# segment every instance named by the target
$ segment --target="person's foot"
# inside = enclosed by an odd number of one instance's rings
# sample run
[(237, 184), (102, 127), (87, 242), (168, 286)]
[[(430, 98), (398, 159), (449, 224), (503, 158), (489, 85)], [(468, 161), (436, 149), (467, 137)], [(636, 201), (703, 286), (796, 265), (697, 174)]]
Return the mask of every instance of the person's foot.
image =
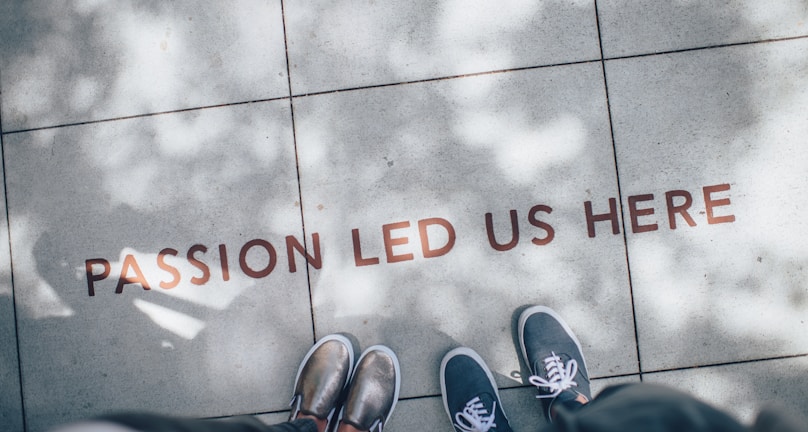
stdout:
[(528, 381), (539, 389), (537, 398), (541, 398), (546, 416), (551, 422), (553, 419), (554, 405), (559, 403), (571, 408), (579, 407), (591, 400), (590, 381), (580, 343), (569, 327), (556, 312), (546, 306), (532, 306), (520, 314), (518, 333), (523, 358), (532, 374)]
[(354, 351), (351, 342), (344, 336), (333, 334), (322, 338), (310, 349), (302, 361), (296, 376), (289, 420), (292, 421), (298, 418), (313, 417), (321, 421), (315, 420), (319, 428), (325, 420), (325, 431), (330, 425), (342, 395), (349, 381), (353, 366)]
[(460, 347), (448, 352), (443, 358), (440, 369), (440, 380), (444, 406), (456, 431), (464, 432), (511, 431), (510, 425), (501, 405), (497, 387), (492, 374), (479, 355), (470, 348)]
[(401, 375), (399, 362), (394, 352), (385, 346), (377, 345), (365, 350), (358, 361), (351, 378), (348, 394), (338, 416), (339, 428), (343, 430), (352, 430), (381, 432), (386, 425), (396, 405), (400, 391)]

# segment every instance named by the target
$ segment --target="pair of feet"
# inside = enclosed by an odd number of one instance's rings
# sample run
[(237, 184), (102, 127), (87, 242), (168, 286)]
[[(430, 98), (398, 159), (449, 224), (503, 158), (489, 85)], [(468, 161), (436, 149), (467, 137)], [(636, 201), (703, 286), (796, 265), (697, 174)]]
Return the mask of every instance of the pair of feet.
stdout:
[[(574, 409), (588, 403), (591, 398), (589, 378), (579, 341), (569, 327), (554, 310), (543, 306), (533, 306), (522, 312), (518, 322), (518, 334), (522, 358), (532, 373), (528, 381), (539, 389), (537, 398), (541, 398), (546, 418), (552, 422), (558, 404)], [(440, 377), (444, 406), (456, 430), (463, 432), (512, 431), (502, 406), (494, 378), (482, 358), (470, 348), (462, 347), (451, 351), (444, 356), (440, 370)]]
[(291, 406), (290, 421), (301, 418), (309, 418), (315, 421), (319, 432), (328, 431), (347, 432), (366, 431), (381, 432), (397, 403), (400, 386), (400, 365), (395, 353), (386, 346), (378, 345), (367, 348), (354, 364), (355, 351), (350, 339), (338, 334), (332, 334), (321, 339), (311, 348), (302, 361), (297, 373)]

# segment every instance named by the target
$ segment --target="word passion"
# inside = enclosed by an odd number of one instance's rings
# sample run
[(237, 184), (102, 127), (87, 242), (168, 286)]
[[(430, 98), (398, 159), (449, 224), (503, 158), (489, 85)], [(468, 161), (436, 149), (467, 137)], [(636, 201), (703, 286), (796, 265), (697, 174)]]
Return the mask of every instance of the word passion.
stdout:
[[(418, 241), (424, 258), (436, 258), (451, 252), (456, 240), (456, 232), (451, 222), (442, 218), (429, 218), (416, 221), (418, 239), (401, 236), (400, 230), (413, 226), (408, 220), (385, 224), (381, 227), (386, 263), (404, 262), (415, 259), (414, 253), (396, 253), (396, 248)], [(277, 265), (278, 254), (273, 244), (263, 239), (254, 239), (247, 242), (238, 250), (238, 266), (241, 272), (248, 277), (256, 279), (264, 278), (271, 274)], [(659, 222), (649, 220), (657, 211), (650, 202), (656, 198), (652, 193), (627, 197), (631, 233), (651, 232), (659, 229)], [(691, 227), (698, 226), (691, 211), (694, 201), (693, 195), (685, 190), (665, 191), (665, 210), (669, 228), (675, 231), (679, 219)], [(729, 183), (703, 187), (701, 191), (708, 225), (735, 222), (735, 217), (725, 208), (720, 216), (716, 215), (716, 208), (730, 206), (729, 197), (720, 198), (713, 195), (731, 190)], [(296, 253), (301, 255), (312, 268), (321, 269), (323, 262), (320, 246), (320, 236), (315, 231), (312, 235), (313, 256), (309, 254), (299, 240), (293, 236), (285, 237), (285, 250), (289, 272), (297, 272)], [(608, 224), (613, 235), (621, 233), (616, 198), (609, 198), (608, 203), (609, 211), (596, 214), (591, 201), (583, 203), (588, 238), (596, 237), (598, 223)], [(149, 291), (151, 286), (134, 255), (128, 253), (123, 259), (117, 279), (115, 293), (121, 294), (125, 285), (136, 284)], [(210, 248), (196, 243), (187, 250), (184, 257), (196, 273), (188, 279), (192, 285), (204, 285), (211, 280), (211, 268), (203, 258)], [(166, 247), (156, 255), (156, 264), (164, 274), (158, 286), (163, 289), (177, 288), (183, 278), (180, 269), (167, 261), (167, 257), (179, 257), (179, 250)], [(498, 251), (508, 251), (517, 245), (520, 238), (517, 209), (509, 211), (511, 227), (510, 241), (502, 242), (495, 237), (492, 212), (485, 215), (485, 225), (489, 246)], [(552, 206), (536, 205), (528, 209), (527, 220), (531, 225), (543, 231), (542, 235), (532, 238), (531, 242), (539, 247), (550, 244), (555, 236), (554, 227), (539, 217), (553, 212)], [(113, 267), (108, 259), (94, 258), (85, 261), (88, 295), (95, 296), (95, 283), (109, 278)], [(363, 256), (360, 229), (351, 229), (354, 262), (357, 267), (381, 264), (380, 256)], [(218, 246), (220, 274), (223, 281), (230, 280), (229, 250), (224, 243)], [(266, 255), (266, 263), (257, 267), (247, 258), (250, 253)], [(444, 231), (441, 244), (437, 246), (433, 240), (436, 229)]]

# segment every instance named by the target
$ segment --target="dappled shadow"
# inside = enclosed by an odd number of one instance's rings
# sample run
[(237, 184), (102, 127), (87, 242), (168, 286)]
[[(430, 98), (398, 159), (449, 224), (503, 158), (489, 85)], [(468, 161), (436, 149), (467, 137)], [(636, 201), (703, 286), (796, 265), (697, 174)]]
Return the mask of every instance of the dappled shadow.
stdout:
[[(488, 362), (502, 388), (523, 386), (511, 325), (512, 312), (524, 304), (544, 303), (559, 311), (579, 334), (593, 377), (626, 376), (644, 370), (780, 355), (806, 349), (791, 333), (781, 338), (758, 320), (774, 312), (805, 313), (804, 250), (787, 239), (806, 228), (795, 222), (780, 230), (777, 208), (762, 209), (748, 200), (775, 196), (769, 203), (790, 202), (789, 193), (805, 189), (800, 176), (804, 156), (793, 136), (804, 136), (804, 86), (788, 84), (797, 72), (764, 82), (757, 67), (773, 58), (753, 46), (606, 61), (607, 96), (593, 2), (514, 2), (491, 9), (450, 2), (433, 5), (285, 4), (298, 155), (295, 151), (289, 99), (25, 132), (19, 130), (279, 97), (289, 92), (277, 2), (258, 8), (214, 4), (191, 10), (158, 2), (120, 8), (84, 0), (67, 9), (33, 1), (1, 5), (2, 57), (3, 123), (3, 137), (27, 411), (31, 429), (112, 409), (136, 409), (209, 416), (284, 409), (294, 370), (311, 342), (311, 311), (317, 338), (336, 331), (350, 332), (363, 347), (382, 342), (398, 352), (404, 375), (403, 398), (439, 394), (438, 366), (444, 353), (456, 345), (472, 346)], [(698, 227), (666, 230), (664, 191), (683, 188), (698, 196), (700, 187), (729, 182), (736, 223), (709, 227), (695, 205)], [(621, 195), (654, 193), (660, 231), (623, 236), (611, 234), (609, 222), (598, 223), (596, 238), (588, 237), (584, 201), (601, 214)], [(302, 239), (300, 204), (303, 208), (309, 254), (316, 250), (311, 234), (318, 233), (323, 268), (310, 267), (312, 305), (299, 253), (295, 273), (287, 267), (285, 236)], [(239, 264), (239, 250), (252, 239), (266, 239), (277, 249), (276, 268), (265, 278), (250, 277)], [(454, 228), (454, 242), (447, 254), (425, 259), (417, 222), (440, 217)], [(728, 13), (735, 28), (754, 40), (755, 28), (741, 10), (710, 11), (697, 6), (693, 30), (722, 25)], [(152, 289), (131, 282), (114, 294), (129, 254), (137, 261)], [(110, 275), (95, 283), (95, 296), (88, 295), (85, 259), (109, 260)], [(199, 255), (212, 273), (204, 287), (189, 282), (203, 273), (184, 256), (197, 243), (208, 249)], [(181, 285), (168, 291), (158, 286), (171, 278), (157, 257), (167, 247), (178, 251), (165, 261), (181, 272)], [(502, 245), (511, 238), (510, 210), (516, 211), (520, 240), (511, 250), (494, 250), (487, 231)], [(433, 224), (426, 233), (432, 248), (449, 243), (446, 229)], [(786, 183), (761, 186), (761, 171), (786, 173)], [(618, 188), (608, 109), (611, 105), (622, 192)], [(355, 228), (363, 259), (378, 258), (379, 264), (356, 265)], [(637, 304), (641, 366), (637, 358), (633, 308)], [(230, 280), (225, 280), (220, 245), (227, 247)], [(472, 73), (481, 75), (399, 85), (393, 84)], [(753, 296), (770, 298), (770, 305), (732, 301)], [(483, 72), (555, 64), (563, 66), (487, 74)], [(786, 157), (765, 144), (783, 138)], [(261, 268), (267, 257), (251, 254), (250, 268)], [(298, 202), (296, 155), (299, 159), (302, 202)], [(386, 249), (383, 225), (407, 221), (388, 232)], [(747, 319), (736, 319), (734, 305), (744, 306)], [(627, 254), (636, 302), (631, 303)], [(699, 81), (705, 71), (716, 77), (706, 84)], [(799, 55), (792, 65), (806, 70)], [(329, 93), (369, 85), (385, 86)]]
[[(636, 372), (628, 284), (621, 236), (610, 237), (608, 223), (598, 225), (597, 239), (587, 239), (583, 201), (592, 200), (597, 212), (606, 212), (609, 198), (618, 196), (608, 153), (611, 149), (599, 62), (543, 69), (294, 98), (307, 228), (320, 232), (326, 257), (323, 269), (312, 271), (316, 326), (319, 335), (346, 326), (373, 343), (391, 338), (403, 357), (427, 372), (405, 381), (404, 396), (436, 393), (438, 384), (428, 370), (452, 344), (467, 344), (482, 352), (507, 387), (518, 384), (501, 378), (519, 367), (505, 326), (512, 309), (527, 302), (552, 304), (577, 325), (595, 376), (605, 377)], [(773, 134), (749, 137), (771, 107), (750, 96), (759, 83), (757, 67), (764, 62), (755, 47), (736, 47), (712, 59), (712, 51), (688, 52), (661, 57), (608, 61), (606, 65), (613, 111), (617, 110), (615, 128), (624, 204), (629, 195), (655, 193), (657, 233), (628, 234), (635, 290), (642, 290), (640, 345), (648, 341), (643, 358), (650, 370), (664, 363), (673, 367), (794, 352), (805, 346), (791, 334), (779, 337), (775, 326), (753, 335), (754, 319), (739, 328), (731, 309), (736, 304), (769, 314), (784, 310), (758, 302), (734, 302), (745, 281), (759, 279), (760, 269), (733, 263), (745, 233), (756, 230), (743, 199), (750, 182), (735, 167), (756, 164), (758, 151)], [(707, 225), (703, 202), (692, 207), (699, 226), (670, 231), (665, 225), (664, 191), (686, 189), (698, 198), (704, 186), (728, 183), (737, 223), (720, 226)], [(421, 254), (417, 221), (435, 216), (454, 224), (457, 241), (450, 254), (425, 260)], [(291, 76), (295, 93), (323, 90), (323, 80), (338, 88), (395, 82), (396, 76), (380, 82), (351, 75), (306, 73)], [(509, 239), (509, 209), (518, 209), (523, 239), (513, 251), (495, 252), (486, 244), (484, 213), (493, 212), (497, 235)], [(528, 210), (537, 203), (553, 207), (552, 214), (540, 216), (554, 227), (556, 236), (549, 246), (530, 245), (531, 236), (545, 234), (526, 220)], [(395, 254), (413, 253), (413, 261), (386, 263), (382, 225), (408, 220), (409, 224), (393, 232), (408, 243), (394, 246)], [(689, 286), (704, 287), (689, 271), (703, 268), (712, 274), (710, 302), (678, 295)], [(383, 55), (367, 58), (352, 57), (350, 47), (342, 46), (333, 55), (371, 67), (384, 77), (391, 64)], [(379, 258), (379, 264), (357, 268), (350, 231), (360, 231), (363, 257)], [(661, 269), (679, 267), (691, 277), (656, 271), (646, 254), (662, 250)], [(700, 10), (693, 27), (724, 19), (725, 11)], [(769, 286), (774, 299), (800, 299), (800, 289), (792, 283), (785, 291)], [(375, 33), (376, 41), (397, 40), (406, 30), (392, 25), (388, 32)], [(654, 325), (657, 319), (681, 320), (683, 327), (665, 329)], [(711, 353), (703, 357), (689, 340), (711, 342)], [(298, 51), (315, 53), (328, 45), (317, 40)], [(701, 82), (700, 67), (725, 80)], [(665, 81), (683, 70), (695, 71), (671, 85)], [(412, 316), (417, 317), (405, 330), (391, 324)], [(731, 22), (744, 27), (747, 17), (740, 10)], [(763, 273), (771, 277), (783, 269), (774, 264)], [(312, 65), (330, 53), (305, 58)], [(435, 330), (455, 340), (446, 346)], [(632, 97), (640, 92), (651, 94), (654, 100)], [(367, 319), (367, 310), (377, 311), (379, 319)], [(675, 91), (656, 93), (659, 83)], [(416, 27), (421, 30), (432, 20), (419, 20)], [(705, 45), (728, 43), (720, 38)], [(715, 308), (724, 298), (727, 308)], [(659, 306), (649, 311), (648, 300)], [(637, 77), (648, 76), (639, 87)], [(622, 158), (621, 149), (634, 155)], [(805, 310), (795, 303), (792, 312)], [(622, 68), (623, 61), (637, 67)], [(622, 84), (615, 92), (612, 81)], [(696, 121), (696, 128), (682, 127)]]
[(661, 383), (677, 387), (694, 395), (698, 398), (729, 413), (739, 420), (750, 425), (763, 408), (776, 408), (797, 418), (805, 418), (806, 384), (805, 368), (808, 364), (808, 358), (802, 357), (681, 370), (646, 375), (646, 381)]
[(28, 2), (6, 1), (0, 7), (0, 36), (4, 42), (2, 47), (3, 97), (4, 131), (18, 130), (236, 102), (282, 97), (288, 95), (283, 31), (279, 2), (260, 2), (245, 0), (225, 4), (211, 3), (203, 6), (156, 1), (113, 3), (84, 0), (61, 4), (38, 0)]
[[(0, 422), (6, 429), (15, 431), (23, 429), (23, 415), (20, 386), (20, 372), (18, 355), (12, 281), (11, 261), (8, 247), (0, 247), (0, 348), (0, 383), (4, 383), (0, 392)], [(0, 244), (7, 245), (9, 241), (6, 222), (5, 227), (0, 228)], [(0, 211), (4, 216), (6, 212), (5, 200), (1, 200), (0, 205)], [(0, 135), (0, 143), (3, 139)]]
[(773, 39), (808, 35), (808, 4), (801, 0), (783, 0), (771, 5), (751, 0), (737, 1), (730, 7), (722, 7), (713, 3), (682, 1), (654, 2), (645, 1), (640, 3), (633, 0), (598, 0), (604, 44), (604, 54), (606, 58), (646, 54)]
[[(808, 105), (804, 92), (791, 90), (805, 86), (802, 71), (808, 70), (805, 40), (618, 61), (607, 63), (607, 75), (616, 96), (611, 98), (624, 196), (655, 192), (660, 232), (634, 234), (629, 237), (629, 251), (637, 310), (641, 353), (645, 371), (805, 353), (807, 345), (804, 329), (805, 304), (799, 300), (804, 297), (808, 251), (795, 233), (805, 232), (800, 206), (790, 194), (805, 187), (803, 168), (807, 156), (796, 139), (805, 129), (803, 114)], [(670, 230), (665, 211), (665, 190), (692, 190), (695, 227), (688, 227), (681, 219), (676, 230)], [(710, 226), (702, 187), (724, 183), (731, 188), (713, 198), (729, 198), (731, 205), (715, 212), (735, 216), (734, 221)], [(643, 89), (653, 86), (652, 94)]]
[[(22, 406), (20, 401), (19, 370), (13, 322), (9, 319), (12, 325), (6, 329), (6, 322), (2, 323), (4, 328), (0, 331), (0, 346), (4, 347), (0, 351), (0, 381), (4, 384), (0, 393), (0, 422), (7, 430), (22, 430), (23, 420)], [(13, 317), (13, 306), (10, 292), (6, 293), (0, 291), (0, 317)]]
[[(513, 309), (525, 303), (550, 304), (591, 330), (588, 347), (608, 362), (593, 361), (598, 375), (637, 371), (623, 237), (606, 235), (588, 239), (583, 201), (617, 194), (600, 64), (594, 63), (557, 69), (545, 69), (294, 99), (306, 226), (319, 232), (323, 246), (323, 269), (311, 272), (317, 333), (334, 331), (346, 325), (368, 343), (383, 342), (387, 333), (395, 340), (403, 361), (410, 361), (420, 373), (404, 381), (404, 396), (439, 393), (430, 362), (444, 354), (448, 346), (430, 336), (437, 330), (480, 351), (495, 371), (506, 377), (519, 366), (510, 337), (509, 318)], [(416, 221), (440, 217), (451, 223), (456, 233), (455, 246), (444, 256), (423, 259)], [(414, 253), (412, 261), (388, 264), (381, 226), (407, 220), (411, 227), (397, 230), (392, 237), (408, 237), (408, 245), (395, 247), (394, 254)], [(511, 238), (509, 210), (517, 210), (521, 241), (510, 251), (495, 251), (488, 243), (485, 214), (492, 213), (492, 229), (502, 244)], [(548, 205), (552, 211), (533, 215), (552, 226), (553, 240), (542, 247), (531, 239), (549, 239), (548, 229), (529, 223), (529, 210), (536, 205)], [(380, 257), (380, 264), (356, 267), (351, 232), (358, 228), (364, 257)], [(382, 320), (366, 326), (350, 317), (364, 315), (373, 310)], [(386, 324), (418, 316), (404, 330)], [(434, 245), (445, 244), (437, 232)]]
[(440, 2), (363, 2), (294, 2), (285, 6), (293, 94), (299, 94), (428, 79), (438, 77), (595, 59), (599, 56), (593, 4), (590, 0), (562, 1), (542, 1), (508, 0), (495, 3), (477, 0), (445, 0)]
[[(304, 322), (309, 310), (305, 274), (285, 269), (285, 235), (301, 236), (288, 104), (277, 102), (11, 135), (5, 138), (10, 210), (19, 310), (21, 347), (27, 394), (38, 395), (25, 403), (29, 413), (36, 413), (33, 429), (102, 410), (137, 408), (192, 415), (231, 414), (284, 406), (286, 398), (268, 388), (266, 370), (288, 376), (311, 340), (311, 327)], [(248, 277), (239, 263), (239, 252), (251, 239), (264, 239), (277, 247), (276, 269), (266, 277)], [(89, 296), (85, 263), (87, 259), (105, 259), (111, 263), (110, 276), (94, 283), (94, 296)], [(159, 283), (172, 281), (172, 274), (156, 265), (157, 253), (166, 248), (178, 250), (179, 259), (165, 261), (179, 271), (180, 285), (167, 291)], [(198, 287), (191, 279), (205, 277), (200, 267), (183, 264), (186, 251), (197, 243), (208, 248), (194, 257), (208, 266), (209, 280)], [(266, 253), (248, 258), (248, 268), (259, 269), (267, 263)], [(223, 275), (219, 245), (228, 247), (229, 278)], [(140, 273), (152, 288), (146, 292), (140, 283), (118, 285), (121, 278), (137, 279)], [(121, 263), (130, 254), (140, 272)], [(283, 378), (273, 384), (283, 389), (292, 384)], [(187, 322), (198, 322), (197, 330), (188, 329)], [(92, 275), (103, 273), (97, 266)]]

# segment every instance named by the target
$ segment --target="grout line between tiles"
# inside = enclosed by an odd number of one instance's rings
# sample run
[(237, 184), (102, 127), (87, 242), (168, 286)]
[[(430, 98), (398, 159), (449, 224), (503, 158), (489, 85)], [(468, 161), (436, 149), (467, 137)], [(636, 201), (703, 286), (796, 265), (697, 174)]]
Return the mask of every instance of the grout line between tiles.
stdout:
[[(13, 130), (1, 133), (9, 135), (75, 126), (141, 118), (200, 110), (257, 103), (262, 103), (292, 98), (298, 98), (323, 95), (344, 92), (439, 81), (512, 72), (593, 63), (602, 63), (610, 61), (632, 59), (655, 56), (740, 46), (779, 42), (804, 39), (808, 39), (808, 35), (797, 36), (721, 44), (672, 50), (611, 57), (604, 57), (601, 50), (601, 58), (522, 67), (429, 78), (415, 80), (354, 87), (297, 94), (291, 94), (291, 83), (289, 75), (288, 50), (286, 54), (287, 60), (287, 76), (289, 83), (289, 96), (277, 97), (193, 107), (172, 110), (77, 122)], [(284, 32), (285, 43), (286, 45), (286, 36)]]
[[(610, 375), (590, 378), (594, 381), (621, 378), (626, 378), (636, 376), (641, 378), (641, 374), (655, 374), (659, 373), (681, 371), (734, 365), (739, 364), (748, 364), (787, 359), (804, 358), (808, 357), (808, 353), (801, 354), (755, 359), (695, 366), (665, 369), (651, 371), (647, 371), (642, 373), (633, 373)], [(405, 397), (400, 397), (398, 402), (405, 401), (413, 401), (434, 398), (439, 398), (443, 396), (439, 394), (429, 394)], [(285, 413), (289, 412), (288, 408), (254, 413), (238, 414), (251, 416), (270, 415)], [(533, 385), (528, 384), (511, 387), (497, 387), (501, 391), (527, 389), (532, 388)], [(215, 417), (206, 417), (206, 419), (222, 419), (231, 417), (233, 416), (219, 416)]]
[(344, 92), (413, 84), (432, 82), (462, 78), (498, 74), (521, 71), (592, 63), (600, 63), (607, 61), (620, 60), (678, 53), (757, 44), (787, 41), (801, 39), (808, 39), (808, 35), (731, 43), (681, 49), (612, 57), (604, 57), (601, 40), (599, 20), (597, 16), (597, 5), (596, 7), (596, 20), (598, 20), (598, 33), (600, 48), (600, 58), (521, 67), (478, 72), (465, 74), (451, 75), (407, 81), (353, 87), (331, 90), (327, 90), (297, 94), (292, 94), (291, 98), (299, 98)]
[(284, 1), (281, 0), (281, 15), (284, 38), (284, 47), (287, 75), (287, 81), (289, 96), (289, 101), (293, 142), (295, 157), (295, 164), (298, 194), (298, 199), (300, 211), (301, 228), (302, 228), (304, 254), (306, 258), (306, 277), (309, 300), (309, 309), (311, 321), (311, 327), (313, 340), (312, 343), (316, 343), (317, 337), (314, 313), (313, 298), (311, 282), (311, 267), (307, 257), (309, 256), (304, 213), (304, 205), (302, 195), (302, 190), (298, 149), (296, 137), (296, 128), (294, 108), (294, 100), (292, 97), (292, 89), (287, 37), (285, 15)]
[(293, 98), (299, 98), (324, 95), (345, 92), (389, 87), (434, 82), (464, 78), (500, 74), (529, 70), (575, 65), (600, 62), (600, 59), (592, 59), (541, 65), (520, 67), (507, 69), (501, 69), (471, 73), (428, 78), (407, 81), (351, 87), (333, 90), (326, 90), (292, 95)]
[(174, 114), (209, 109), (269, 102), (289, 99), (289, 96), (278, 97), (237, 102), (218, 104), (205, 106), (185, 108), (179, 109), (140, 114), (136, 114), (125, 116), (102, 119), (92, 120), (31, 128), (3, 132), (4, 135), (10, 135), (54, 129), (95, 124), (102, 123), (151, 117), (170, 114)]
[(728, 366), (763, 362), (801, 358), (808, 358), (808, 353), (789, 355), (782, 356), (770, 357), (753, 359), (709, 364), (684, 367), (661, 369), (643, 372), (646, 374), (654, 374), (679, 371)]
[(672, 50), (638, 54), (634, 54), (604, 58), (605, 61), (632, 59), (655, 56), (690, 52), (741, 46), (781, 42), (804, 39), (808, 39), (808, 35), (803, 35), (799, 36), (795, 36), (749, 41), (736, 42), (712, 45), (700, 47), (685, 48)]
[[(6, 226), (8, 237), (8, 244), (0, 247), (8, 247), (9, 257), (9, 266), (11, 293), (12, 317), (14, 324), (14, 330), (16, 346), (19, 387), (19, 396), (20, 400), (21, 416), (23, 431), (27, 430), (24, 393), (20, 344), (19, 326), (15, 291), (14, 275), (11, 242), (11, 234), (8, 199), (8, 189), (7, 185), (4, 143), (2, 129), (2, 111), (0, 113), (0, 155), (3, 171), (3, 185), (6, 221)], [(2, 94), (0, 91), (0, 111), (2, 106)]]
[(643, 372), (636, 312), (628, 244), (625, 218), (625, 214), (623, 206), (622, 191), (615, 138), (614, 134), (613, 121), (610, 103), (608, 83), (605, 64), (605, 60), (603, 56), (603, 45), (597, 0), (594, 0), (595, 14), (598, 36), (599, 47), (601, 56), (600, 60), (608, 115), (610, 137), (612, 145), (620, 211), (621, 216), (622, 232), (625, 250), (625, 258), (631, 304), (631, 311), (634, 333), (637, 361), (640, 382), (643, 380)]

